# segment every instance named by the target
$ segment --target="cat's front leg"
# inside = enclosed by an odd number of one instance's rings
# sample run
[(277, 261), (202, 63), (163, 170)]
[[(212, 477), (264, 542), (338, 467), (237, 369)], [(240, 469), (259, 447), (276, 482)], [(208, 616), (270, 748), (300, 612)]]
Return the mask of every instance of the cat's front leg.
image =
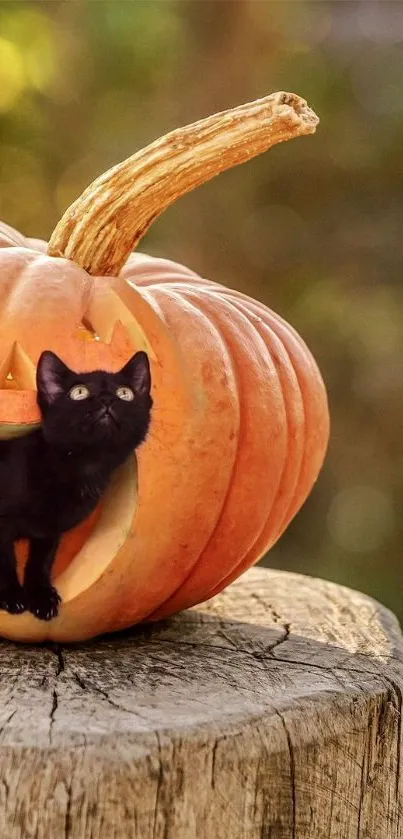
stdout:
[(55, 587), (51, 585), (50, 577), (59, 542), (59, 536), (52, 538), (35, 538), (31, 540), (29, 555), (25, 570), (24, 581), (24, 590), (28, 610), (39, 619), (48, 621), (57, 616), (61, 599)]
[(16, 561), (13, 542), (5, 540), (0, 538), (0, 608), (12, 614), (19, 614), (26, 610), (25, 598), (23, 589), (18, 579), (16, 568)]

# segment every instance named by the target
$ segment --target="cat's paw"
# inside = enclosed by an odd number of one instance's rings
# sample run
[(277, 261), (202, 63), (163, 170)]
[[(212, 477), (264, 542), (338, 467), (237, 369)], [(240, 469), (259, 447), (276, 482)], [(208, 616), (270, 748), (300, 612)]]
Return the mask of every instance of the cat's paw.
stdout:
[(26, 598), (28, 610), (36, 617), (41, 620), (49, 621), (57, 616), (59, 610), (59, 606), (61, 602), (61, 598), (56, 589), (49, 584), (40, 584), (26, 588)]
[(23, 588), (18, 584), (12, 584), (0, 586), (0, 609), (8, 612), (11, 614), (20, 614), (26, 610), (26, 603)]

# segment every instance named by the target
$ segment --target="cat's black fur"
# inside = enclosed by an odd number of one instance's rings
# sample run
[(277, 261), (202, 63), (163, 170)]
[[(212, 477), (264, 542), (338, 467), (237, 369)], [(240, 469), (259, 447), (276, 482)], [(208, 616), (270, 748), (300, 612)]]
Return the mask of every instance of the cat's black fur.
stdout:
[[(42, 416), (41, 428), (16, 439), (0, 441), (0, 607), (12, 613), (19, 613), (27, 609), (41, 619), (48, 620), (57, 615), (60, 598), (50, 581), (51, 570), (61, 535), (83, 521), (94, 509), (107, 487), (113, 472), (144, 441), (148, 431), (152, 407), (150, 370), (147, 355), (138, 351), (119, 373), (96, 371), (80, 374), (71, 370), (52, 352), (46, 351), (40, 357), (37, 370), (37, 397)], [(23, 586), (18, 582), (13, 542), (23, 538), (30, 540), (29, 556), (26, 567)], [(89, 389), (86, 398), (72, 399), (87, 392), (83, 388)], [(81, 385), (81, 391), (72, 390)]]

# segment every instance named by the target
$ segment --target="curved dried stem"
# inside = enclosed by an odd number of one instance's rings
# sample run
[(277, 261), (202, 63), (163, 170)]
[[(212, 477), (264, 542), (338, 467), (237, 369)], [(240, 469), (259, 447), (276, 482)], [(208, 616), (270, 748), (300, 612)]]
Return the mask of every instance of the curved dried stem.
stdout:
[(49, 244), (49, 255), (69, 257), (92, 275), (117, 275), (131, 252), (157, 217), (180, 196), (209, 180), (222, 171), (248, 160), (280, 142), (302, 135), (314, 133), (319, 120), (304, 100), (295, 94), (281, 92), (212, 116), (165, 135), (97, 178), (71, 206), (65, 213), (55, 229)]

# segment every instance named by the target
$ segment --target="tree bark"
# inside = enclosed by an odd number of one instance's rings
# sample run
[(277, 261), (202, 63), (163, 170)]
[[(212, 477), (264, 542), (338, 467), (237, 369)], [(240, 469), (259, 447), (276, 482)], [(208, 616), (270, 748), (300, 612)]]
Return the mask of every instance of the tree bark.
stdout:
[(12, 839), (189, 839), (398, 839), (403, 836), (402, 740), (403, 640), (395, 617), (371, 598), (333, 584), (296, 575), (258, 568), (250, 571), (213, 600), (166, 621), (87, 644), (60, 648), (19, 646), (4, 642), (0, 647), (0, 835)]

